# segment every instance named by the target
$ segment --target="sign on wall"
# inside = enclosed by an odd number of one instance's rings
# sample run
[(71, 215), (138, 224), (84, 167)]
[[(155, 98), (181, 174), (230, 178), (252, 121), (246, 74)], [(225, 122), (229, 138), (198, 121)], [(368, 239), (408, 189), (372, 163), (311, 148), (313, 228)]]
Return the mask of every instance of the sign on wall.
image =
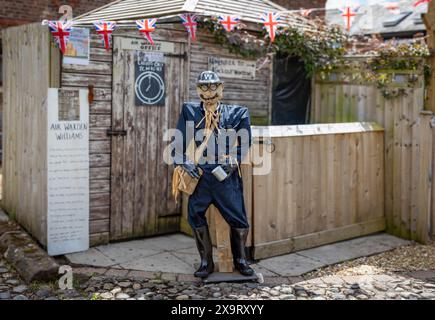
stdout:
[(90, 55), (90, 36), (89, 29), (81, 28), (73, 28), (71, 32), (70, 40), (68, 41), (66, 50), (63, 59), (63, 63), (68, 64), (89, 65)]
[(143, 52), (137, 51), (135, 57), (135, 106), (164, 106), (166, 97), (165, 72), (164, 54), (157, 52)]
[(175, 53), (175, 44), (171, 42), (159, 41), (154, 41), (155, 45), (150, 44), (149, 40), (144, 39), (123, 37), (120, 41), (121, 41), (121, 50), (148, 51), (156, 52), (171, 53)]
[(217, 57), (208, 57), (208, 64), (209, 70), (216, 72), (220, 77), (227, 78), (241, 79), (250, 80), (255, 80), (256, 76), (256, 61), (250, 60), (245, 60), (233, 59)]
[(87, 250), (89, 246), (89, 117), (88, 90), (50, 89), (48, 91), (47, 118), (48, 122), (47, 143), (47, 247), (49, 255), (58, 255)]

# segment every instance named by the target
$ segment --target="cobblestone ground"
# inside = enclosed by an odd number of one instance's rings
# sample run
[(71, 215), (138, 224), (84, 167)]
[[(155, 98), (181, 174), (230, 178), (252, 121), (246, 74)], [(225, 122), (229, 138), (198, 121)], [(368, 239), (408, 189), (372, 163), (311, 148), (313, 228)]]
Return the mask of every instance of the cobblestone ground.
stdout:
[(153, 279), (134, 279), (130, 277), (120, 277), (116, 270), (106, 270), (104, 275), (94, 275), (90, 277), (75, 279), (74, 290), (59, 290), (57, 283), (42, 284), (36, 283), (26, 285), (19, 277), (4, 261), (0, 259), (0, 299), (27, 300), (47, 300), (70, 299), (103, 300), (121, 299), (150, 300), (173, 299), (177, 300), (208, 299), (225, 299), (242, 300), (249, 299), (256, 300), (260, 299), (283, 300), (304, 300), (308, 299), (321, 300), (340, 300), (347, 299), (356, 300), (379, 299), (435, 299), (435, 282), (424, 281), (392, 273), (380, 274), (378, 269), (368, 266), (362, 265), (352, 270), (352, 275), (342, 275), (334, 274), (308, 280), (302, 280), (293, 284), (277, 284), (271, 285), (255, 283), (233, 284), (226, 283), (210, 285), (203, 285), (198, 283), (167, 280), (157, 277)]

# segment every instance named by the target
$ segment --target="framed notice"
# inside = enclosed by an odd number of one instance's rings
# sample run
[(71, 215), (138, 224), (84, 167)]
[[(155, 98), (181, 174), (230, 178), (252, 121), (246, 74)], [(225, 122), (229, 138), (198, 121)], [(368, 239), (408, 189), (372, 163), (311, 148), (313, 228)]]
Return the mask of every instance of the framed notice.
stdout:
[(87, 250), (89, 246), (89, 117), (88, 90), (52, 89), (48, 89), (47, 121), (47, 247), (49, 255), (53, 256)]
[(135, 106), (164, 106), (166, 97), (165, 72), (164, 54), (159, 52), (141, 52), (137, 51), (135, 57)]
[(245, 60), (233, 59), (217, 57), (208, 57), (208, 66), (209, 70), (216, 72), (220, 77), (227, 78), (241, 79), (250, 80), (255, 80), (256, 76), (256, 61), (252, 60)]
[(72, 28), (70, 39), (69, 39), (65, 53), (63, 57), (63, 63), (68, 64), (89, 65), (90, 55), (90, 34), (89, 29), (79, 28)]

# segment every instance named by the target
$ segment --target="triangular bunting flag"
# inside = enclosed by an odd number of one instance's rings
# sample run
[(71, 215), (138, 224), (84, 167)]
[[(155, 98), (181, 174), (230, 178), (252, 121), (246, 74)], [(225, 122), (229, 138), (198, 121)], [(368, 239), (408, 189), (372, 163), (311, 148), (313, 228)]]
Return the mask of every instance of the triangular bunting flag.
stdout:
[(235, 28), (239, 23), (240, 19), (238, 16), (230, 15), (222, 15), (218, 17), (219, 22), (224, 28), (227, 32), (230, 32), (234, 30)]
[(268, 12), (261, 15), (261, 18), (263, 21), (264, 28), (266, 29), (272, 42), (274, 42), (277, 28), (278, 28), (278, 21), (280, 21), (280, 14), (276, 12)]
[(348, 33), (350, 31), (351, 27), (356, 16), (358, 11), (359, 7), (347, 7), (339, 9), (340, 10), (342, 14), (341, 14), (344, 19)]
[(111, 46), (112, 36), (113, 33), (116, 28), (116, 24), (115, 22), (97, 21), (99, 22), (94, 22), (94, 25), (96, 29), (97, 34), (99, 34), (103, 42), (104, 46), (107, 51), (109, 51)]
[(387, 2), (383, 4), (385, 8), (391, 12), (392, 14), (396, 14), (396, 15), (400, 14), (400, 7), (398, 2)]
[(157, 19), (153, 18), (155, 19), (149, 19), (137, 20), (136, 23), (138, 29), (141, 34), (145, 36), (152, 45), (154, 45), (154, 42), (151, 36), (151, 32), (155, 31), (155, 27), (157, 20)]
[(197, 15), (193, 14), (181, 14), (180, 17), (182, 20), (183, 25), (184, 25), (191, 37), (192, 41), (196, 41), (197, 22)]
[(419, 0), (415, 2), (413, 6), (416, 7), (423, 4), (428, 3), (432, 2), (430, 1), (432, 0)]
[(308, 18), (314, 10), (315, 9), (301, 9), (300, 12), (300, 14), (304, 17)]
[(48, 25), (50, 29), (52, 35), (57, 45), (62, 53), (63, 54), (65, 54), (66, 49), (72, 29), (72, 25), (70, 22), (54, 21), (48, 21)]

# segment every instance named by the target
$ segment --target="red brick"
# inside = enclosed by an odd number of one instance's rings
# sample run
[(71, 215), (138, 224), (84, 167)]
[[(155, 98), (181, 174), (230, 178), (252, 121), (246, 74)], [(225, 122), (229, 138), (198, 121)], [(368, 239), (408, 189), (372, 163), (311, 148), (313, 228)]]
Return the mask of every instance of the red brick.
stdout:
[(2, 3), (0, 7), (0, 29), (11, 26), (33, 22), (38, 22), (47, 19), (59, 18), (62, 15), (58, 13), (58, 10), (61, 5), (68, 4), (73, 8), (73, 15), (77, 16), (109, 3), (114, 0), (71, 0), (67, 1), (55, 0), (2, 0)]

